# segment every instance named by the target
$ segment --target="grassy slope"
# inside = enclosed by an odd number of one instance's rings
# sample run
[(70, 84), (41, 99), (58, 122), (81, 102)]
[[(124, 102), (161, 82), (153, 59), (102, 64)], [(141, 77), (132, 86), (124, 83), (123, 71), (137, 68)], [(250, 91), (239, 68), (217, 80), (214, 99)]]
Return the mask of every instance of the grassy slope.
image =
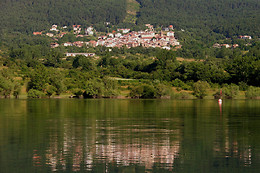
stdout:
[(126, 16), (123, 22), (128, 23), (133, 23), (135, 24), (137, 19), (136, 14), (137, 16), (137, 11), (138, 13), (140, 9), (140, 5), (137, 1), (133, 0), (126, 0), (127, 5), (126, 8)]

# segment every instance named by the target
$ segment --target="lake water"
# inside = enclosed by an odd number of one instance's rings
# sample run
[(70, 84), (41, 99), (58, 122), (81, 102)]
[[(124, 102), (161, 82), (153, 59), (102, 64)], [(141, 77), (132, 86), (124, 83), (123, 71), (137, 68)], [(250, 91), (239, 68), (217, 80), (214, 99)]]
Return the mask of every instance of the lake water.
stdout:
[(25, 173), (38, 172), (117, 172), (132, 173), (139, 172), (260, 172), (260, 100), (224, 100), (221, 106), (216, 100), (134, 100), (92, 99), (88, 100), (78, 99), (56, 99), (28, 100), (0, 99), (0, 173), (21, 172)]

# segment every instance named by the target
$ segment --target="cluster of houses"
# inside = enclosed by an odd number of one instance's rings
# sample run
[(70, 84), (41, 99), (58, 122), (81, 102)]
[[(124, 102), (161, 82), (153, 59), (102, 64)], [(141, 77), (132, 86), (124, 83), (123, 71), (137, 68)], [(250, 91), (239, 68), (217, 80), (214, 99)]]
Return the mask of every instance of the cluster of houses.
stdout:
[[(178, 48), (182, 47), (177, 40), (174, 35), (173, 26), (171, 25), (156, 33), (153, 26), (154, 25), (146, 24), (147, 29), (144, 31), (132, 31), (128, 28), (118, 29), (117, 30), (107, 34), (98, 36), (96, 40), (92, 40), (87, 42), (80, 41), (72, 42), (74, 43), (68, 42), (61, 44), (66, 47), (69, 46), (74, 46), (78, 47), (89, 46), (94, 47), (99, 46), (112, 47), (110, 48), (116, 47), (120, 48), (121, 47), (126, 47), (128, 48), (141, 46), (146, 47), (151, 47), (155, 48), (157, 47), (169, 50), (173, 47)], [(73, 25), (73, 32), (77, 37), (93, 36), (96, 31), (92, 26), (88, 27), (84, 30), (85, 35), (82, 34), (82, 30), (81, 25)], [(54, 42), (50, 44), (53, 49), (60, 46), (58, 43)], [(60, 38), (64, 36), (67, 32), (60, 32), (56, 36)], [(53, 25), (50, 31), (59, 31), (57, 28), (57, 25)], [(51, 32), (45, 34), (50, 37), (54, 37), (54, 34)], [(34, 32), (33, 35), (42, 35), (42, 32)]]
[(221, 47), (228, 48), (236, 48), (240, 46), (237, 44), (232, 44), (234, 45), (230, 44), (223, 44), (215, 43), (213, 46), (213, 48), (223, 48)]
[[(221, 47), (228, 48), (236, 48), (240, 46), (237, 44), (223, 44), (215, 43), (213, 46), (213, 48), (223, 48)], [(239, 34), (238, 39), (246, 39), (250, 40), (253, 38), (251, 36), (245, 35), (240, 35)], [(247, 46), (252, 45), (250, 43), (246, 43), (248, 44), (244, 44)]]
[[(46, 36), (51, 37), (57, 36), (59, 38), (63, 37), (63, 36), (68, 33), (64, 32), (58, 32), (61, 30), (59, 30), (57, 25), (52, 25), (52, 26), (49, 31), (50, 31), (52, 32), (48, 32), (44, 33), (46, 32), (42, 33), (44, 32), (33, 32), (33, 35), (40, 35), (40, 36), (44, 34), (45, 33)], [(66, 29), (67, 27), (68, 26), (64, 26), (63, 29)], [(79, 24), (78, 26), (80, 26)]]
[(251, 36), (245, 35), (244, 36), (240, 35), (239, 38), (242, 39), (250, 39), (251, 41), (252, 37)]
[(72, 42), (74, 43), (68, 42), (61, 44), (66, 47), (69, 46), (78, 46), (76, 47), (90, 46), (94, 47), (98, 46), (113, 47), (117, 47), (119, 48), (124, 46), (128, 48), (141, 46), (146, 47), (157, 47), (165, 49), (171, 49), (171, 47), (176, 46), (180, 46), (180, 44), (174, 36), (174, 32), (172, 31), (166, 32), (166, 34), (162, 34), (164, 32), (156, 33), (153, 31), (137, 31), (139, 32), (134, 31), (130, 32), (130, 29), (119, 29), (120, 32), (112, 33), (108, 33), (105, 35), (100, 36), (99, 35), (98, 40), (93, 40), (86, 42), (80, 41)]

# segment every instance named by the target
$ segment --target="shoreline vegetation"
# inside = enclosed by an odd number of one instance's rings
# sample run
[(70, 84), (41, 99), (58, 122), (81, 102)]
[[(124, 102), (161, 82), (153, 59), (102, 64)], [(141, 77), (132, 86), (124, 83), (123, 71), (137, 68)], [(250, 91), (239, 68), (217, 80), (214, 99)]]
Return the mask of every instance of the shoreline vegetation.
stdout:
[(127, 81), (126, 85), (122, 85), (116, 88), (116, 91), (109, 91), (111, 92), (110, 96), (109, 94), (104, 95), (104, 92), (100, 93), (96, 92), (96, 95), (87, 95), (86, 91), (77, 89), (78, 90), (64, 92), (57, 95), (54, 91), (50, 95), (50, 91), (42, 92), (33, 89), (26, 92), (27, 85), (22, 85), (17, 95), (14, 90), (10, 95), (5, 96), (0, 94), (0, 99), (160, 99), (183, 100), (193, 100), (198, 99), (211, 100), (215, 99), (216, 100), (220, 98), (224, 100), (227, 99), (233, 99), (237, 100), (246, 99), (253, 99), (260, 100), (260, 87), (247, 87), (247, 90), (239, 90), (239, 87), (233, 84), (221, 88), (211, 88), (207, 82), (203, 81), (199, 81), (195, 83), (191, 91), (181, 87), (171, 87), (161, 84), (155, 88), (153, 85), (143, 84), (133, 87), (129, 86), (129, 81), (135, 81), (135, 79), (109, 78), (115, 81)]

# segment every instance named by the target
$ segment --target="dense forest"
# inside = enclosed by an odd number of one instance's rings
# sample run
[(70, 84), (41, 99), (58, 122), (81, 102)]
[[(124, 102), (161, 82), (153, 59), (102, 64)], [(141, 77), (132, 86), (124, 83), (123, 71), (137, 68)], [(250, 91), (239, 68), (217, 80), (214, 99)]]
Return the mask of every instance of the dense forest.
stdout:
[[(181, 28), (185, 29), (194, 28), (208, 32), (220, 33), (227, 37), (231, 37), (237, 35), (246, 34), (259, 37), (260, 23), (260, 5), (258, 0), (180, 0), (137, 0), (141, 8), (135, 7), (136, 17), (136, 24), (141, 25), (149, 23), (159, 26), (167, 26), (172, 23), (175, 28)], [(0, 26), (1, 30), (8, 31), (31, 32), (38, 30), (42, 30), (53, 24), (64, 25), (69, 25), (78, 24), (82, 25), (91, 24), (101, 24), (105, 22), (110, 22), (114, 25), (121, 24), (125, 22), (129, 22), (129, 20), (124, 20), (130, 10), (126, 8), (134, 2), (127, 0), (54, 0), (21, 0), (17, 1), (9, 0), (0, 0), (0, 13), (1, 19)]]
[(175, 27), (187, 29), (188, 28), (194, 28), (201, 29), (205, 31), (213, 31), (217, 33), (220, 33), (227, 37), (232, 37), (233, 35), (244, 34), (248, 34), (254, 36), (259, 36), (260, 24), (259, 26), (260, 18), (260, 5), (258, 0), (190, 0), (136, 0), (141, 3), (141, 7), (138, 19), (138, 23), (152, 23), (152, 24), (168, 26), (169, 24), (173, 24)]
[(68, 25), (70, 26), (76, 24), (84, 25), (89, 24), (93, 24), (108, 22), (115, 24), (122, 22), (126, 14), (126, 4), (125, 0), (61, 0), (21, 0), (17, 1), (9, 0), (0, 0), (0, 15), (1, 17), (0, 28), (5, 31), (11, 31), (26, 32), (30, 33), (34, 31), (46, 29), (49, 26), (53, 24), (64, 25)]

